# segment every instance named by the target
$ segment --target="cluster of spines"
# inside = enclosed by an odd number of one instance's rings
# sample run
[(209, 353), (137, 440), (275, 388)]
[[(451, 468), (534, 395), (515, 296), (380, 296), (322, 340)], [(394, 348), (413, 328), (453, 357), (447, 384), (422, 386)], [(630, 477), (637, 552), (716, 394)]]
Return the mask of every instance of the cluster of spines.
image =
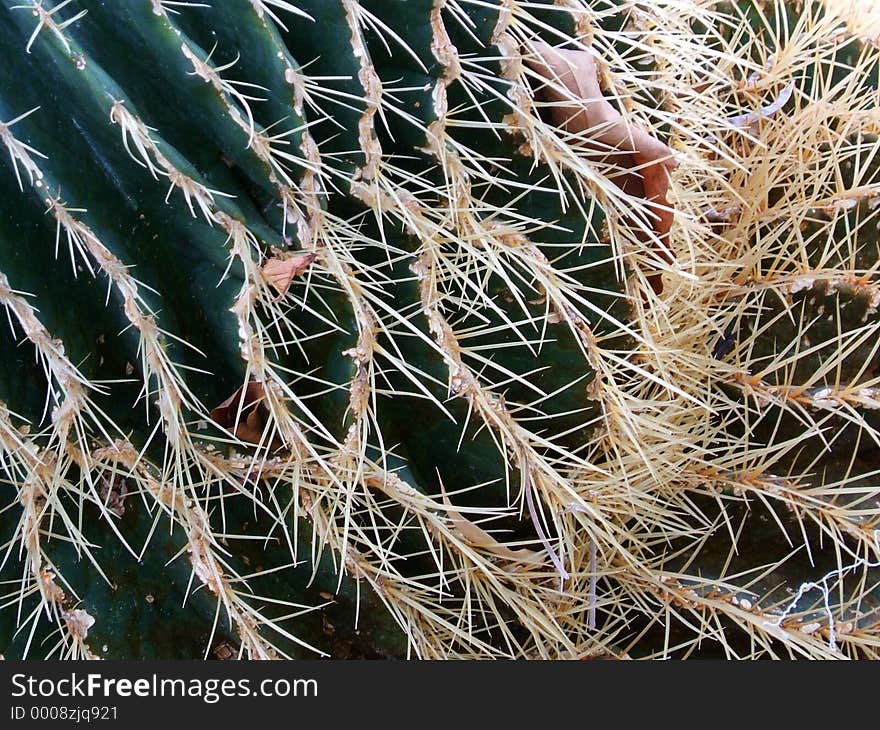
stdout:
[[(358, 329), (349, 404), (351, 426), (337, 444), (316, 417), (302, 419), (308, 408), (288, 385), (290, 376), (266, 354), (278, 346), (261, 316), (268, 311), (283, 340), (298, 337), (261, 275), (258, 239), (222, 196), (166, 156), (121, 94), (108, 95), (109, 114), (150, 174), (166, 176), (194, 212), (228, 233), (230, 255), (246, 273), (234, 308), (248, 380), (261, 381), (269, 417), (256, 465), (277, 437), (297, 456), (270, 478), (295, 486), (294, 508), (309, 514), (319, 542), (336, 552), (347, 573), (368, 581), (406, 628), (414, 650), (421, 655), (498, 651), (477, 636), (469, 622), (501, 597), (533, 634), (527, 646), (510, 634), (504, 652), (576, 655), (611, 639), (583, 632), (581, 616), (600, 608), (612, 616), (654, 594), (662, 605), (703, 611), (706, 634), (719, 637), (710, 617), (723, 616), (742, 626), (745, 612), (754, 630), (776, 639), (777, 630), (731, 592), (707, 599), (689, 583), (658, 571), (648, 549), (650, 542), (700, 534), (700, 515), (673, 491), (693, 484), (698, 491), (736, 487), (780, 498), (763, 466), (741, 469), (738, 460), (762, 461), (768, 454), (733, 442), (721, 469), (682, 448), (665, 452), (672, 433), (688, 435), (718, 402), (704, 394), (708, 352), (692, 345), (730, 317), (728, 307), (700, 315), (701, 302), (722, 302), (750, 261), (783, 250), (782, 242), (764, 241), (757, 250), (750, 232), (769, 215), (751, 210), (739, 217), (747, 249), (709, 274), (703, 250), (695, 251), (696, 270), (672, 275), (690, 295), (658, 302), (635, 276), (630, 293), (638, 325), (615, 322), (633, 334), (635, 354), (601, 347), (585, 313), (591, 301), (557, 273), (514, 225), (488, 225), (474, 210), (473, 182), (492, 174), (472, 162), (480, 157), (447, 133), (457, 120), (445, 106), (446, 85), (461, 83), (494, 94), (478, 61), (456, 57), (443, 17), (466, 18), (467, 2), (437, 2), (431, 10), (435, 60), (446, 69), (433, 90), (436, 120), (425, 127), (426, 146), (448, 177), (447, 204), (435, 209), (418, 198), (428, 181), (413, 179), (381, 148), (375, 126), (384, 113), (402, 115), (363, 51), (359, 54), (362, 110), (357, 131), (364, 162), (355, 171), (329, 167), (306, 130), (296, 130), (302, 150), (287, 154), (284, 132), (272, 136), (254, 121), (248, 88), (220, 76), (229, 69), (184, 42), (180, 49), (196, 74), (214, 86), (229, 118), (247, 135), (248, 148), (263, 164), (302, 246), (317, 254), (317, 266), (349, 301)], [(502, 562), (523, 554), (496, 541), (444, 501), (418, 493), (368, 457), (371, 436), (381, 438), (373, 409), (379, 356), (406, 370), (408, 365), (379, 345), (377, 332), (394, 321), (412, 336), (424, 337), (377, 294), (383, 280), (348, 253), (354, 245), (379, 245), (323, 207), (322, 197), (349, 184), (351, 194), (421, 240), (414, 269), (434, 348), (449, 366), (449, 387), (497, 435), (499, 447), (522, 478), (521, 505), (535, 517), (541, 504), (552, 516), (528, 554), (527, 565), (544, 555), (539, 582)], [(524, 427), (463, 357), (461, 340), (444, 314), (440, 281), (467, 292), (459, 277), (480, 275), (460, 268), (447, 252), (450, 245), (504, 274), (519, 266), (536, 271), (552, 318), (571, 328), (584, 349), (584, 361), (597, 373), (591, 393), (601, 405), (601, 426), (593, 443), (577, 456), (548, 461), (546, 440)], [(161, 428), (172, 450), (151, 480), (142, 455), (129, 459), (128, 471), (143, 489), (200, 473), (199, 483), (228, 481), (218, 460), (194, 445), (181, 413), (206, 414), (167, 355), (149, 308), (139, 297), (139, 285), (69, 206), (50, 196), (47, 204), (70, 248), (88, 267), (94, 262), (122, 296), (131, 323), (140, 333), (145, 393), (160, 393)], [(521, 61), (522, 46), (534, 37), (526, 4), (505, 1), (492, 41), (504, 51), (511, 112), (526, 149), (554, 170), (562, 194), (575, 200), (586, 192), (604, 204), (618, 263), (633, 258), (613, 217), (630, 204), (603, 175), (601, 164), (588, 163), (536, 113)], [(381, 529), (371, 533), (352, 521), (353, 514), (384, 515), (385, 509), (370, 490), (378, 490), (462, 565), (454, 569), (438, 558), (437, 586), (415, 584), (400, 573)], [(199, 501), (152, 495), (198, 544), (190, 549), (194, 572), (221, 600), (249, 656), (271, 654), (256, 628), (260, 614), (236, 613), (237, 596), (226, 601), (219, 563), (209, 551), (211, 523)], [(676, 8), (663, 6), (652, 16), (632, 7), (641, 40), (669, 76), (673, 55), (692, 49), (668, 36)], [(687, 99), (648, 113), (655, 123), (672, 123), (692, 156), (719, 143), (701, 139), (694, 108), (680, 116)], [(704, 197), (682, 193), (680, 239), (696, 249), (712, 239), (690, 216), (706, 206), (705, 186), (691, 186)], [(366, 49), (365, 30), (391, 32), (356, 1), (340, 3), (350, 28), (352, 51)], [(69, 55), (82, 56), (65, 31), (80, 15), (56, 22), (57, 10), (35, 2), (38, 25), (29, 46), (48, 28)], [(321, 83), (290, 63), (285, 76), (300, 107), (317, 108)], [(44, 183), (37, 151), (14, 138), (5, 125), (3, 141), (31, 181)], [(805, 50), (834, 25), (815, 18), (805, 23), (789, 56), (802, 64)], [(828, 410), (828, 402), (870, 396), (871, 384), (860, 383), (818, 398), (809, 386), (797, 394)], [(788, 386), (770, 385), (751, 374), (729, 378), (749, 396), (760, 387), (785, 408)], [(476, 612), (442, 599), (453, 577), (482, 597)], [(736, 180), (693, 159), (691, 178), (733, 188)], [(833, 537), (851, 532), (851, 519), (834, 504), (822, 503)], [(566, 578), (565, 594), (576, 597), (564, 629), (548, 620), (567, 598), (551, 586)], [(280, 11), (292, 11), (288, 3), (253, 3), (254, 11), (285, 28)], [(615, 54), (614, 33), (592, 35), (616, 67), (630, 66)], [(76, 385), (61, 386), (68, 412), (84, 413)], [(762, 149), (760, 158), (734, 164), (752, 175), (775, 158)], [(582, 30), (601, 15), (568, 1)], [(198, 12), (185, 4), (153, 2), (155, 14)], [(614, 512), (638, 515), (645, 534), (608, 517)], [(722, 119), (709, 94), (695, 106), (712, 122)], [(798, 632), (789, 632), (807, 649), (818, 651), (817, 632)], [(19, 431), (8, 429), (7, 458), (22, 454)], [(604, 580), (597, 598), (597, 561), (616, 577)], [(473, 285), (469, 309), (490, 305)], [(875, 549), (870, 528), (859, 527), (865, 550)], [(695, 53), (683, 75), (705, 73)], [(55, 428), (53, 437), (62, 441), (61, 453), (71, 454), (69, 437)], [(47, 348), (54, 378), (63, 356)], [(788, 138), (817, 140), (815, 127)], [(681, 93), (680, 79), (669, 79), (668, 93)], [(829, 207), (826, 197), (818, 196), (811, 207)], [(815, 90), (816, 101), (832, 96), (829, 90)], [(537, 589), (548, 593), (541, 600), (526, 594)], [(834, 108), (827, 117), (854, 116)], [(303, 168), (298, 181), (291, 174), (291, 165)], [(645, 83), (636, 73), (626, 83)], [(628, 111), (646, 112), (636, 101)], [(78, 451), (94, 459), (84, 443)], [(788, 491), (800, 495), (796, 479)]]

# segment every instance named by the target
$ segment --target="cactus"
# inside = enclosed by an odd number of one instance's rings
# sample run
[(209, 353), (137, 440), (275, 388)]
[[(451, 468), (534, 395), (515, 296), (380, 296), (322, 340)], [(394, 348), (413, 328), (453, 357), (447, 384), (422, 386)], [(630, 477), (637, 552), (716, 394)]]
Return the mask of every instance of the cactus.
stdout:
[(464, 657), (875, 656), (878, 625), (878, 305), (876, 215), (877, 50), (831, 12), (812, 4), (741, 2), (711, 9), (686, 3), (484, 0), (119, 0), (4, 0), (0, 9), (0, 139), (7, 155), (0, 171), (0, 325), (1, 652), (8, 657), (139, 658)]

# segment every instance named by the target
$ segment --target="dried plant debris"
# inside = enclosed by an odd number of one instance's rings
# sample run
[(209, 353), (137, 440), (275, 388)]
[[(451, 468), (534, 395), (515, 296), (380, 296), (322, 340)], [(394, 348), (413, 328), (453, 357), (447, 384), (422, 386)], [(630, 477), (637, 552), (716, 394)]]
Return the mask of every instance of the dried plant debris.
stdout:
[(541, 566), (544, 562), (540, 554), (525, 548), (513, 549), (501, 543), (472, 521), (463, 516), (459, 511), (455, 510), (441, 484), (443, 502), (447, 510), (447, 514), (457, 535), (471, 546), (481, 549), (499, 558), (518, 564)]
[(125, 500), (127, 493), (126, 481), (120, 474), (113, 474), (109, 476), (103, 475), (97, 480), (99, 496), (107, 511), (119, 517), (123, 516), (125, 512)]
[(790, 99), (795, 88), (793, 80), (783, 88), (775, 100), (756, 111), (746, 113), (728, 118), (728, 120), (733, 127), (744, 127), (749, 126), (754, 133), (757, 122), (763, 118), (769, 117), (781, 110)]
[(221, 661), (229, 661), (237, 659), (240, 651), (229, 642), (224, 640), (219, 643), (213, 648), (212, 653), (214, 659)]
[(281, 253), (267, 260), (262, 268), (262, 272), (271, 286), (278, 292), (277, 301), (284, 297), (291, 285), (294, 279), (302, 275), (316, 259), (316, 254), (312, 252), (304, 253), (300, 252), (293, 255)]
[[(569, 50), (556, 48), (542, 42), (535, 42), (534, 47), (537, 54), (526, 58), (527, 62), (547, 83), (537, 91), (550, 105), (550, 115), (555, 125), (593, 150), (607, 153), (621, 172), (612, 177), (615, 184), (628, 194), (650, 203), (649, 217), (653, 235), (646, 235), (643, 218), (632, 220), (632, 228), (641, 242), (654, 241), (654, 248), (668, 264), (673, 261), (667, 239), (675, 215), (667, 197), (671, 173), (678, 165), (673, 152), (667, 145), (630, 122), (605, 98), (600, 87), (596, 62), (592, 50)], [(655, 291), (663, 290), (658, 273), (648, 278)]]
[(266, 426), (270, 419), (268, 410), (264, 403), (265, 395), (263, 383), (251, 381), (239, 388), (229, 397), (211, 411), (211, 417), (220, 426), (229, 430), (240, 441), (253, 444), (266, 445)]

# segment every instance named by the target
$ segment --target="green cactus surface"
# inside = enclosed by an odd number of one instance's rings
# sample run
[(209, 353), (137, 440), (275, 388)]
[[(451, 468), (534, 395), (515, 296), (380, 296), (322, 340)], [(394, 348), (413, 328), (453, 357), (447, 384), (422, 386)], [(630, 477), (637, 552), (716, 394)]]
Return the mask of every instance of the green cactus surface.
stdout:
[(7, 657), (120, 658), (337, 658), (876, 657), (880, 623), (880, 309), (878, 49), (820, 4), (516, 0), (1, 0), (0, 19), (0, 544), (0, 653)]

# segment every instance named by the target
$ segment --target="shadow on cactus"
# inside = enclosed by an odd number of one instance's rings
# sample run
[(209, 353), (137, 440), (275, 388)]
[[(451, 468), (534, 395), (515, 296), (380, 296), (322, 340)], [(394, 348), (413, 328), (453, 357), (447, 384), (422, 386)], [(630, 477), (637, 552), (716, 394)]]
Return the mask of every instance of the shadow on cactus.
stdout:
[(816, 5), (736, 3), (713, 9), (667, 4), (445, 0), (230, 0), (207, 2), (8, 1), (0, 10), (0, 120), (5, 157), (0, 180), (0, 488), (1, 492), (0, 649), (6, 657), (189, 658), (491, 658), (876, 656), (878, 613), (878, 369), (877, 52)]

